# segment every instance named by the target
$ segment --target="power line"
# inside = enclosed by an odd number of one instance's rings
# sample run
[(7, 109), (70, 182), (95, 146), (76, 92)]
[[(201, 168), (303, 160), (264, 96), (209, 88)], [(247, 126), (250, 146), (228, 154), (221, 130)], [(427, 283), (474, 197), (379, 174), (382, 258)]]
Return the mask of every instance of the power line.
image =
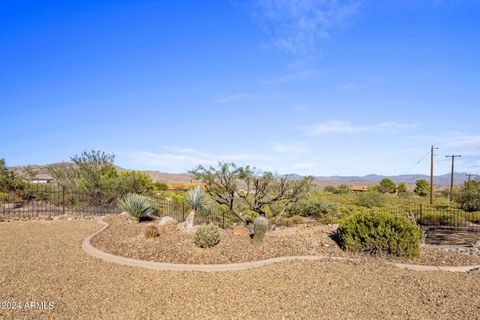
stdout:
[(430, 154), (430, 149), (426, 154), (419, 159), (411, 168), (407, 170), (406, 174), (408, 174), (419, 164)]

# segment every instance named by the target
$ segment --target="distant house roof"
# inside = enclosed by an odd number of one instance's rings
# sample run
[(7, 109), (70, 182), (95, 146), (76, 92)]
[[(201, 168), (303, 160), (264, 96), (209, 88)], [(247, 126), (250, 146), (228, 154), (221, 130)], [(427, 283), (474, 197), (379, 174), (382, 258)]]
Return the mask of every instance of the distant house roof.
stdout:
[(368, 190), (368, 186), (366, 185), (352, 185), (351, 187), (351, 191), (356, 192), (363, 192)]
[(175, 183), (168, 183), (167, 185), (167, 189), (170, 190), (188, 190), (193, 188), (199, 184), (193, 183), (185, 183), (177, 182)]

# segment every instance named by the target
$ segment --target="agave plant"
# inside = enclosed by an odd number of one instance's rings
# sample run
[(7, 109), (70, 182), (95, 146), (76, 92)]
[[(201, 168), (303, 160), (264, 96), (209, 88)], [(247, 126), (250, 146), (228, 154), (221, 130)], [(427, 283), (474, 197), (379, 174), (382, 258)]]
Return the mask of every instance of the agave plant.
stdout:
[(205, 198), (203, 190), (198, 186), (195, 187), (187, 192), (187, 201), (191, 207), (192, 209), (197, 210), (205, 203)]
[(152, 199), (146, 196), (141, 195), (137, 194), (129, 194), (119, 200), (117, 204), (119, 208), (126, 212), (134, 219), (139, 221), (143, 217), (150, 214), (154, 211)]
[(194, 218), (197, 210), (201, 208), (205, 203), (205, 196), (203, 190), (198, 186), (195, 187), (187, 192), (187, 201), (191, 208), (192, 208), (184, 223), (184, 229), (187, 231), (192, 231), (194, 222)]

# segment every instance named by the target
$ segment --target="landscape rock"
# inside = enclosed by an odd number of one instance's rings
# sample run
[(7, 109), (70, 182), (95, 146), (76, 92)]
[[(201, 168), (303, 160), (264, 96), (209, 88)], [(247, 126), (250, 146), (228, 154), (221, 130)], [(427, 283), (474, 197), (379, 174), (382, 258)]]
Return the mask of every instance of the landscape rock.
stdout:
[(166, 217), (162, 217), (159, 222), (159, 225), (176, 224), (179, 222), (175, 219), (169, 216), (164, 216)]
[(231, 230), (234, 235), (239, 236), (243, 236), (247, 237), (249, 234), (247, 228), (239, 226), (233, 226), (235, 227), (231, 227)]

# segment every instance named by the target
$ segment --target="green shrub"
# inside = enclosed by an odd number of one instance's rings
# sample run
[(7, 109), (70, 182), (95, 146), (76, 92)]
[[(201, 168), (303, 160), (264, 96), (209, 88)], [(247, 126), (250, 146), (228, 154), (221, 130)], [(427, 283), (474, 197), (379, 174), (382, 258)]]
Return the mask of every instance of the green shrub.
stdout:
[(360, 252), (368, 252), (372, 254), (381, 253), (386, 253), (392, 255), (406, 257), (414, 257), (419, 255), (421, 235), (421, 230), (405, 216), (395, 215), (384, 213), (360, 213), (342, 220), (337, 231), (337, 238), (340, 245), (345, 251)]
[(319, 218), (325, 215), (337, 215), (337, 207), (334, 203), (316, 198), (312, 198), (310, 199), (303, 200), (294, 204), (289, 208), (288, 213), (294, 216), (296, 215), (305, 217), (310, 216)]
[(145, 216), (150, 214), (154, 212), (153, 202), (151, 198), (144, 196), (136, 194), (129, 194), (121, 198), (118, 202), (118, 207), (129, 214), (132, 218), (138, 221)]
[(422, 213), (422, 215), (417, 218), (417, 223), (421, 225), (454, 225), (455, 223), (455, 219), (454, 215), (442, 212), (424, 212), (426, 213)]
[(148, 238), (155, 238), (159, 236), (159, 231), (158, 227), (152, 225), (145, 227), (145, 236)]
[(471, 212), (480, 210), (480, 180), (472, 180), (470, 181), (466, 181), (460, 189), (455, 196), (455, 200), (460, 206), (464, 211)]
[(335, 189), (334, 193), (337, 194), (346, 194), (351, 192), (351, 187), (348, 185), (342, 184)]
[(304, 222), (304, 218), (303, 217), (298, 215), (295, 215), (290, 218), (293, 224), (299, 224)]
[(202, 248), (207, 248), (212, 247), (218, 244), (221, 239), (220, 228), (213, 224), (201, 224), (197, 229), (195, 235), (195, 244)]
[(387, 196), (381, 193), (373, 191), (370, 191), (358, 194), (357, 199), (357, 204), (361, 206), (371, 208), (376, 207), (380, 207), (385, 206), (385, 205), (387, 201)]

